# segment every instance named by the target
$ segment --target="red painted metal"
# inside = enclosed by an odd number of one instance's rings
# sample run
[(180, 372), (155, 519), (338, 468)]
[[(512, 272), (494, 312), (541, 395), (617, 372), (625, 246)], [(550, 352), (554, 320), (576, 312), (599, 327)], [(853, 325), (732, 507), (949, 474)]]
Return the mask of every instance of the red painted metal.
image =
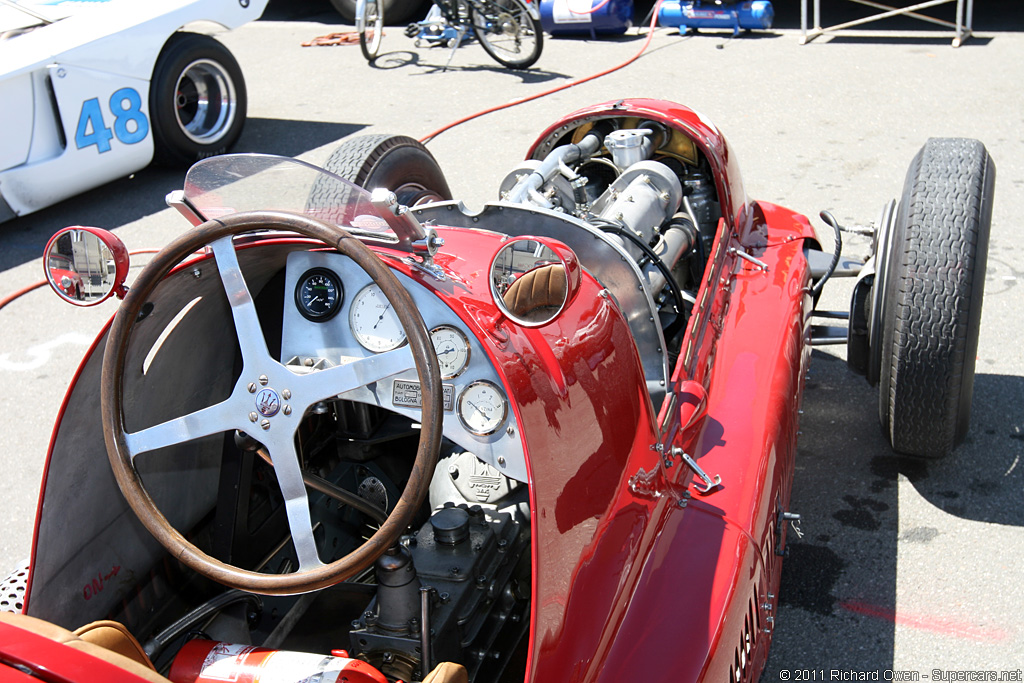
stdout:
[[(0, 640), (3, 663), (23, 667), (33, 672), (31, 680), (42, 680), (51, 683), (139, 683), (146, 680), (115, 665), (75, 648), (9, 624), (0, 622)], [(22, 680), (15, 677), (8, 678), (8, 672), (0, 664), (0, 680)]]
[[(444, 286), (386, 250), (380, 251), (392, 267), (437, 292), (481, 342), (504, 383), (525, 446), (530, 485), (534, 574), (528, 681), (709, 680), (755, 681), (764, 664), (771, 635), (770, 620), (782, 565), (775, 549), (786, 541), (778, 517), (789, 505), (802, 382), (809, 356), (810, 273), (802, 249), (815, 235), (805, 217), (769, 203), (748, 203), (729, 147), (716, 128), (686, 107), (647, 100), (626, 100), (581, 110), (552, 125), (540, 139), (591, 116), (642, 116), (680, 127), (693, 137), (715, 172), (724, 215), (663, 407), (650, 405), (639, 356), (623, 314), (588, 273), (582, 272), (578, 293), (558, 319), (534, 329), (508, 323), (491, 298), (488, 265), (504, 242), (500, 234), (438, 227), (446, 246), (434, 259), (449, 277)], [(676, 457), (663, 457), (660, 448), (683, 448), (707, 473), (721, 475), (722, 485), (707, 496), (696, 495), (694, 473)], [(680, 422), (699, 399), (705, 393), (705, 412), (687, 426)], [(768, 265), (765, 270), (736, 255), (739, 249)]]

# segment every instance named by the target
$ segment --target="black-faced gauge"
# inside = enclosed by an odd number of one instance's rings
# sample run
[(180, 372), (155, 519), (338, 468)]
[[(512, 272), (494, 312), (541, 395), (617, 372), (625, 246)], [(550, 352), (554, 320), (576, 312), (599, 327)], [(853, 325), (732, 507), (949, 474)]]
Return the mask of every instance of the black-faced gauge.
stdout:
[(443, 379), (452, 379), (464, 371), (468, 363), (470, 355), (470, 350), (467, 337), (461, 330), (449, 325), (442, 325), (431, 330), (431, 340), (436, 354)]
[(351, 330), (358, 343), (368, 350), (379, 353), (392, 350), (402, 345), (406, 340), (406, 333), (393, 307), (378, 285), (370, 284), (358, 292), (353, 299), (349, 314)]
[(344, 297), (344, 290), (339, 276), (332, 271), (324, 268), (312, 268), (301, 275), (296, 286), (295, 295), (296, 306), (303, 317), (313, 322), (323, 322), (332, 318), (341, 308)]
[(498, 430), (504, 422), (507, 415), (508, 407), (505, 396), (499, 387), (491, 382), (482, 380), (471, 383), (458, 398), (458, 414), (461, 421), (467, 430), (477, 435), (484, 436), (491, 434)]

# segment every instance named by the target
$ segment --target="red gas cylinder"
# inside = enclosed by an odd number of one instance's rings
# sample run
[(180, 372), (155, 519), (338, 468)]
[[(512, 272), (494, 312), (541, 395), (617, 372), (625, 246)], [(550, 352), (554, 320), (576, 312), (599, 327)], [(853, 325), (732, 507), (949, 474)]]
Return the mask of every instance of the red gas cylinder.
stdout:
[(174, 683), (221, 683), (228, 681), (235, 683), (337, 683), (388, 683), (384, 675), (368, 663), (350, 658), (299, 652), (271, 650), (254, 646), (233, 644), (204, 640), (191, 640), (180, 650), (171, 667), (168, 678)]

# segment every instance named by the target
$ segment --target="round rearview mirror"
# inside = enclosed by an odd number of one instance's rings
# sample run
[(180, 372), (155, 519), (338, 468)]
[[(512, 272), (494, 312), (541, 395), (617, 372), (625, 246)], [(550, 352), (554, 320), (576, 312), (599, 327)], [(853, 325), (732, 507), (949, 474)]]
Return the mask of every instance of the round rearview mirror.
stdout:
[(521, 326), (536, 327), (548, 324), (560, 315), (575, 296), (580, 286), (580, 267), (575, 253), (567, 246), (555, 240), (535, 237), (520, 237), (504, 243), (492, 261), (490, 271), (491, 291), (496, 304), (506, 317)]
[(122, 241), (110, 232), (99, 228), (76, 226), (60, 230), (49, 240), (44, 255), (44, 268), (49, 285), (63, 299), (78, 306), (92, 306), (104, 301), (113, 294), (122, 298), (126, 290), (122, 287), (128, 273), (129, 255)]

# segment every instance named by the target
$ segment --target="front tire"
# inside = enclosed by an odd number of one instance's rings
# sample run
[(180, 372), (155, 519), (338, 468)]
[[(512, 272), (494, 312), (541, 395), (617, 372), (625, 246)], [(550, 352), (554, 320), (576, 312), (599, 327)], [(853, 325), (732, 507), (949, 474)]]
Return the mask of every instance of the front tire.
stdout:
[(433, 156), (421, 143), (409, 137), (397, 135), (378, 134), (354, 137), (344, 140), (323, 165), (325, 169), (362, 187), (371, 190), (377, 187), (385, 187), (395, 192), (400, 203), (407, 206), (434, 201), (449, 200), (452, 195), (443, 173)]
[(500, 64), (512, 69), (524, 69), (532, 65), (539, 59), (543, 44), (543, 33), (540, 21), (534, 18), (522, 0), (485, 0), (481, 5), (483, 12), (471, 7), (471, 17), (474, 33), (487, 53)]
[(378, 54), (382, 40), (384, 19), (383, 4), (382, 0), (365, 0), (365, 15), (363, 19), (362, 29), (359, 33), (360, 48), (367, 61), (372, 62)]
[(881, 424), (895, 452), (929, 458), (946, 456), (965, 436), (969, 425), (996, 169), (982, 142), (967, 139), (929, 139), (909, 168), (893, 231), (883, 292), (881, 365), (879, 369), (879, 412)]
[(228, 49), (210, 36), (181, 32), (173, 35), (165, 45), (156, 63), (150, 88), (149, 106), (154, 138), (154, 160), (163, 165), (190, 165), (199, 160), (225, 152), (239, 139), (245, 122), (247, 106), (246, 88), (240, 67)]
[[(395, 25), (404, 24), (422, 10), (423, 3), (412, 0), (382, 0), (382, 13), (387, 14), (389, 20)], [(354, 23), (356, 12), (356, 0), (331, 0), (331, 4), (346, 21)]]

